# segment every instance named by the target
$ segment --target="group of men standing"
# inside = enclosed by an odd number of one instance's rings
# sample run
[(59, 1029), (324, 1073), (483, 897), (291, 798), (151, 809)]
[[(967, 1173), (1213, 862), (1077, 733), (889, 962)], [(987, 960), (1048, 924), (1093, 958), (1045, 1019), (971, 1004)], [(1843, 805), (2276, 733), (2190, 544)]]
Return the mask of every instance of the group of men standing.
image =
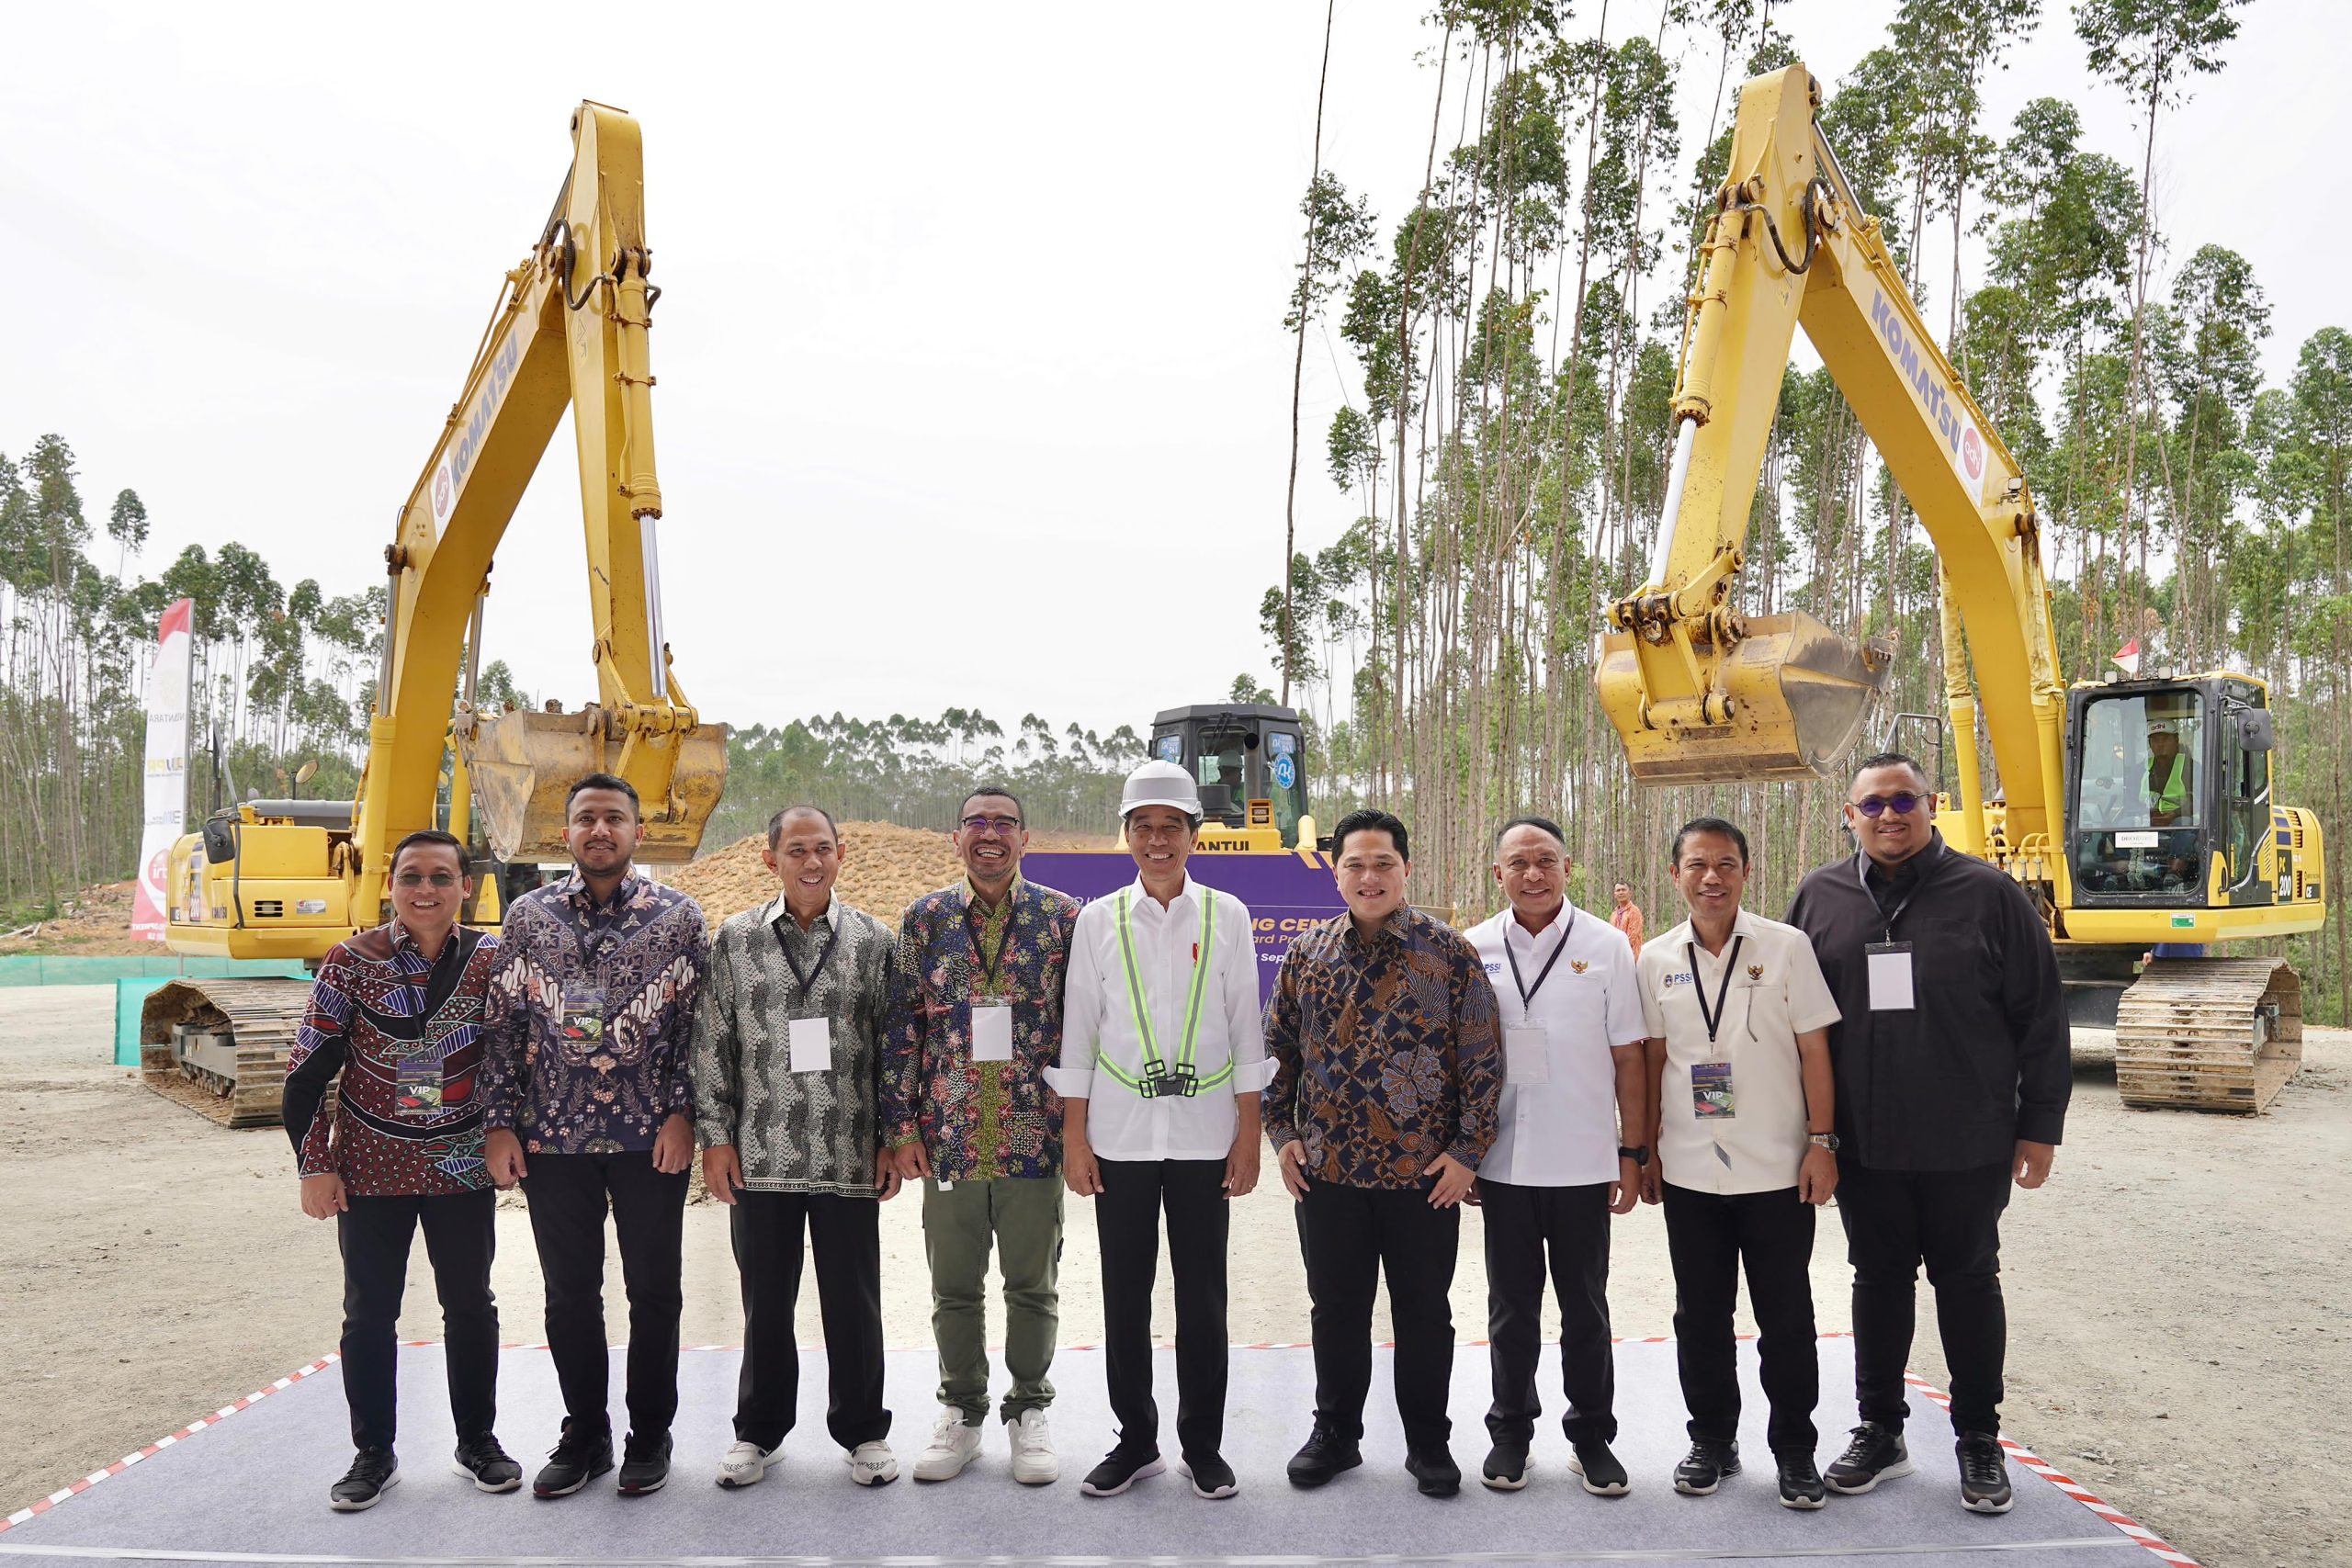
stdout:
[[(346, 1271), (344, 1359), (356, 1457), (330, 1502), (364, 1509), (394, 1483), (393, 1337), (411, 1235), (422, 1225), (445, 1315), (458, 1469), (486, 1491), (515, 1490), (523, 1472), (496, 1441), (492, 1187), (523, 1185), (547, 1288), (547, 1336), (568, 1415), (534, 1494), (561, 1497), (616, 1467), (602, 1304), (605, 1213), (614, 1215), (630, 1311), (621, 1493), (664, 1484), (675, 1412), (683, 1204), (696, 1143), (709, 1192), (728, 1206), (746, 1320), (741, 1383), (720, 1485), (751, 1485), (777, 1461), (797, 1405), (796, 1304), (808, 1237), (829, 1357), (828, 1428), (861, 1485), (896, 1479), (883, 1387), (878, 1202), (921, 1182), (941, 1406), (914, 1477), (944, 1482), (978, 1454), (991, 1405), (982, 1293), (991, 1257), (1002, 1280), (1007, 1388), (998, 1404), (1019, 1482), (1059, 1478), (1048, 1421), (1066, 1192), (1092, 1199), (1102, 1260), (1105, 1366), (1117, 1440), (1080, 1486), (1111, 1496), (1163, 1470), (1149, 1324), (1164, 1215), (1176, 1314), (1176, 1451), (1196, 1496), (1229, 1498), (1239, 1483), (1226, 1459), (1227, 1202), (1255, 1189), (1265, 1145), (1293, 1199), (1312, 1307), (1316, 1407), (1287, 1478), (1315, 1487), (1360, 1464), (1376, 1291), (1386, 1279), (1408, 1470), (1425, 1495), (1459, 1490), (1447, 1408), (1461, 1206), (1482, 1209), (1493, 1393), (1482, 1483), (1510, 1492), (1528, 1481), (1546, 1280), (1560, 1306), (1565, 1431), (1585, 1491), (1623, 1495), (1607, 1290), (1611, 1216), (1664, 1203), (1690, 1448), (1672, 1484), (1705, 1496), (1740, 1470), (1733, 1306), (1746, 1270), (1781, 1502), (1804, 1509), (1908, 1472), (1904, 1378), (1920, 1263), (1938, 1294), (1965, 1506), (2010, 1506), (1996, 1430), (2004, 1344), (1996, 1232), (2009, 1188), (2046, 1178), (2072, 1080), (2055, 960), (2038, 916), (2005, 875), (1943, 846), (1918, 765), (1889, 754), (1863, 765), (1845, 809), (1860, 852), (1808, 876), (1782, 924), (1742, 908), (1749, 847), (1737, 826), (1705, 817), (1675, 835), (1670, 869), (1690, 920), (1645, 942), (1624, 897), (1608, 920), (1572, 907), (1563, 832), (1540, 816), (1505, 823), (1494, 843), (1502, 911), (1463, 933), (1409, 905), (1409, 832), (1392, 814), (1359, 810), (1336, 825), (1331, 863), (1347, 912), (1299, 935), (1261, 1011), (1250, 911), (1187, 874), (1202, 805), (1185, 769), (1148, 761), (1127, 779), (1121, 814), (1136, 881), (1086, 905), (1020, 876), (1027, 833), (1017, 796), (991, 786), (966, 799), (954, 838), (966, 877), (913, 903), (895, 931), (835, 895), (844, 846), (825, 810), (786, 807), (767, 828), (776, 899), (706, 931), (693, 901), (635, 873), (636, 796), (607, 774), (581, 780), (567, 807), (574, 874), (514, 903), (498, 936), (455, 925), (470, 886), (456, 840), (413, 833), (393, 853), (390, 923), (342, 943), (321, 967), (286, 1095), (308, 1213), (337, 1217)], [(1809, 1273), (1815, 1209), (1836, 1192), (1853, 1264), (1859, 1427), (1826, 1473), (1815, 1467), (1818, 1376)]]

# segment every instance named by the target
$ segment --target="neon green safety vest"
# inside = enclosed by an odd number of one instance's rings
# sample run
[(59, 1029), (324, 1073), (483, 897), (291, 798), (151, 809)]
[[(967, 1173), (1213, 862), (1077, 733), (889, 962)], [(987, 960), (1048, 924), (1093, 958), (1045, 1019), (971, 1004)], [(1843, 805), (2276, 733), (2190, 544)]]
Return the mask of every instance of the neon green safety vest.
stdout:
[(1097, 1050), (1096, 1067), (1116, 1082), (1146, 1098), (1193, 1095), (1199, 1088), (1213, 1088), (1229, 1082), (1234, 1071), (1230, 1060), (1207, 1077), (1194, 1078), (1196, 1038), (1213, 953), (1216, 899), (1214, 894), (1204, 888), (1200, 944), (1189, 994), (1177, 1064), (1170, 1073), (1159, 1050), (1142, 981), (1135, 960), (1129, 915), (1131, 889), (1122, 889), (1115, 900), (1117, 930), (1130, 1010), (1141, 1048), (1142, 1075), (1131, 1075)]
[(2177, 816), (2186, 805), (2187, 790), (2184, 778), (2186, 757), (2177, 753), (2171, 760), (2172, 765), (2165, 783), (2151, 787), (2150, 807), (2152, 815), (2168, 814)]

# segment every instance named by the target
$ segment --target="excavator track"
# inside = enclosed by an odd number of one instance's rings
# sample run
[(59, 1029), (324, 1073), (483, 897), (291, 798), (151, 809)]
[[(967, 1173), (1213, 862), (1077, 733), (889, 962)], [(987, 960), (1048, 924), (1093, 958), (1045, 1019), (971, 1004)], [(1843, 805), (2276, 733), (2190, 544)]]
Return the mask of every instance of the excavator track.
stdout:
[(142, 1077), (158, 1094), (232, 1128), (279, 1124), (287, 1065), (308, 999), (310, 985), (301, 979), (184, 978), (166, 984), (145, 998), (141, 1027)]
[(2123, 1104), (2139, 1108), (2198, 1109), (2255, 1115), (2267, 1106), (2301, 1063), (2303, 1021), (2299, 978), (2286, 963), (2261, 957), (2154, 959), (2120, 999), (2116, 1030), (2117, 1084)]

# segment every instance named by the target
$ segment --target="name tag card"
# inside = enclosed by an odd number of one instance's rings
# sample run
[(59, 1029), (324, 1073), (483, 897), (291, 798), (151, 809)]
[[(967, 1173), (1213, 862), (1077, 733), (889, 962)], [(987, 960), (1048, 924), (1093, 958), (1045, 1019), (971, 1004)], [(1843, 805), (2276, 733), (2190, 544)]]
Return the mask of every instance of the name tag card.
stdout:
[(1732, 1064), (1728, 1062), (1693, 1063), (1690, 1071), (1693, 1113), (1699, 1120), (1725, 1121), (1736, 1119), (1736, 1099)]
[(1870, 943), (1865, 949), (1871, 1010), (1874, 1011), (1906, 1011), (1915, 1009), (1911, 944), (1907, 942)]
[(438, 1116), (443, 1109), (444, 1082), (440, 1059), (405, 1058), (395, 1063), (395, 1113), (401, 1118), (424, 1120)]
[(1506, 1026), (1504, 1034), (1506, 1081), (1514, 1085), (1545, 1084), (1550, 1081), (1549, 1065), (1548, 1030), (1543, 1025)]
[(829, 1071), (831, 1066), (831, 1046), (829, 1019), (791, 1019), (789, 1025), (790, 1064), (793, 1073), (808, 1073)]
[(1004, 1004), (975, 1004), (971, 1010), (972, 1037), (972, 1059), (976, 1062), (1010, 1063), (1012, 1059), (1012, 1008)]

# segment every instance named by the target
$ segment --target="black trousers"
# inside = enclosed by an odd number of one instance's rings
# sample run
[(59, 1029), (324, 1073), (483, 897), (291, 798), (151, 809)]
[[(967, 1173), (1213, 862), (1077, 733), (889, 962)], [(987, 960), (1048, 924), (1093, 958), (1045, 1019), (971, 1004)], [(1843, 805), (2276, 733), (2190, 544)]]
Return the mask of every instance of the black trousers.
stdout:
[(1744, 1265), (1752, 1312), (1758, 1323), (1760, 1379), (1770, 1410), (1767, 1438), (1774, 1453), (1812, 1453), (1819, 1437), (1812, 1417), (1820, 1393), (1815, 1321), (1808, 1269), (1815, 1232), (1815, 1209), (1799, 1200), (1797, 1188), (1720, 1196), (1665, 1183), (1662, 1190), (1667, 1235), (1676, 1291), (1677, 1356), (1690, 1438), (1697, 1442), (1729, 1443), (1736, 1440), (1741, 1406), (1734, 1320), (1740, 1272)]
[(1999, 1278), (1999, 1219), (2010, 1198), (2010, 1172), (2007, 1163), (1958, 1172), (1895, 1172), (1846, 1164), (1837, 1191), (1852, 1267), (1857, 1399), (1862, 1419), (1900, 1428), (1909, 1409), (1903, 1375), (1916, 1326), (1915, 1281), (1922, 1262), (1935, 1293), (1942, 1344), (1951, 1377), (1951, 1417), (1955, 1432), (1997, 1435), (2006, 1347), (2006, 1315)]
[(337, 1219), (337, 1235), (344, 1263), (345, 1294), (341, 1364), (355, 1447), (392, 1449), (396, 1434), (396, 1333), (413, 1235), (422, 1225), (443, 1315), (447, 1380), (456, 1430), (460, 1442), (492, 1436), (500, 1328), (490, 1277), (493, 1254), (495, 1193), (487, 1190), (432, 1197), (353, 1197)]
[(682, 1234), (688, 1175), (657, 1173), (649, 1150), (611, 1154), (529, 1155), (524, 1185), (546, 1289), (546, 1332), (571, 1427), (580, 1433), (609, 1431), (609, 1364), (603, 1295), (605, 1214), (613, 1216), (629, 1311), (627, 1400), (631, 1433), (649, 1441), (667, 1434), (678, 1405), (677, 1363), (682, 1298)]
[(1493, 1402), (1486, 1422), (1492, 1436), (1530, 1440), (1542, 1408), (1536, 1383), (1547, 1272), (1559, 1299), (1562, 1320), (1561, 1356), (1566, 1407), (1562, 1423), (1571, 1443), (1611, 1440), (1615, 1437), (1613, 1352), (1607, 1299), (1611, 1220), (1607, 1183), (1549, 1187), (1509, 1184), (1482, 1179), (1479, 1184), (1487, 1277)]
[(1442, 1447), (1451, 1436), (1446, 1408), (1454, 1345), (1448, 1296), (1458, 1253), (1460, 1209), (1431, 1207), (1427, 1186), (1399, 1190), (1369, 1189), (1316, 1180), (1295, 1208), (1310, 1296), (1317, 1421), (1341, 1438), (1360, 1440), (1372, 1370), (1371, 1326), (1376, 1290), (1385, 1274), (1396, 1340), (1393, 1364), (1396, 1399), (1409, 1448)]
[(1099, 1161), (1102, 1190), (1094, 1200), (1102, 1275), (1106, 1379), (1122, 1449), (1134, 1452), (1158, 1452), (1159, 1416), (1153, 1394), (1152, 1296), (1157, 1273), (1161, 1213), (1165, 1213), (1176, 1315), (1177, 1438), (1187, 1459), (1216, 1458), (1221, 1450), (1227, 1378), (1227, 1243), (1229, 1227), (1223, 1160)]
[(775, 1450), (796, 1423), (799, 1362), (794, 1319), (803, 1270), (804, 1234), (813, 1256), (828, 1365), (827, 1429), (843, 1450), (886, 1438), (892, 1415), (883, 1404), (884, 1349), (879, 1277), (878, 1201), (838, 1195), (742, 1190), (729, 1211), (730, 1235), (741, 1281), (746, 1333), (734, 1422), (735, 1438)]

